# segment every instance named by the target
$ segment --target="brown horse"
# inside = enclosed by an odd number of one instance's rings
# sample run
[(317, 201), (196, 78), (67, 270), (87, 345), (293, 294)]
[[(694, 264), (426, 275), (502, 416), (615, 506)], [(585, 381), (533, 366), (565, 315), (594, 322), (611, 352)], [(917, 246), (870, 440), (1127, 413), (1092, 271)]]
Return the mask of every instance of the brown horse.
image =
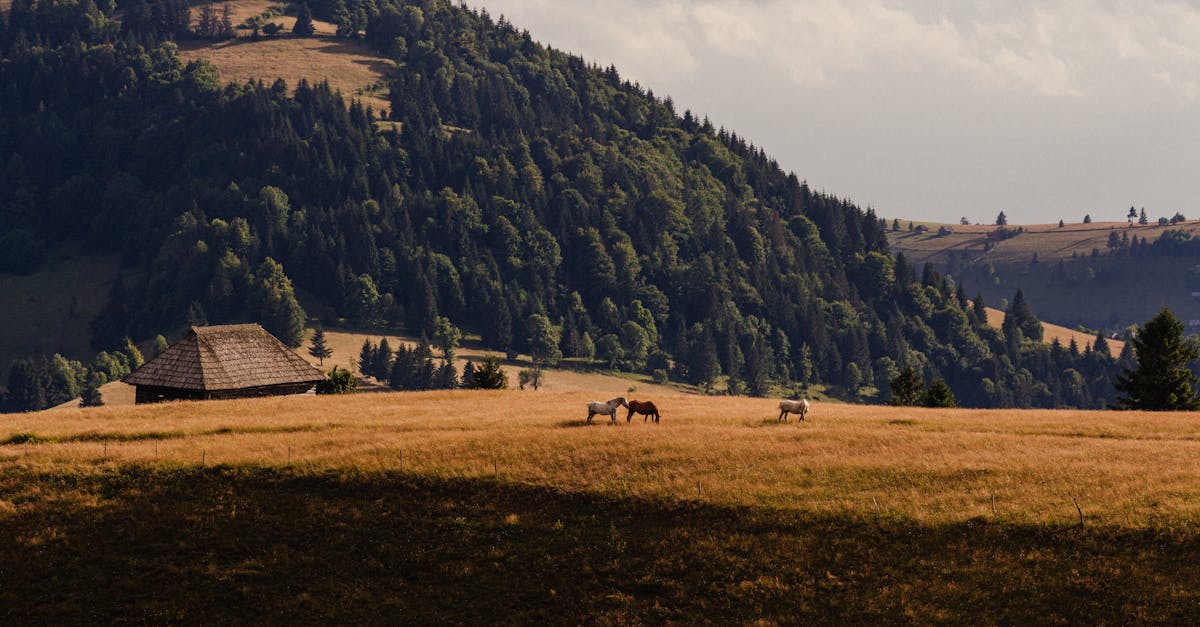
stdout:
[(659, 422), (660, 418), (659, 412), (656, 406), (651, 402), (643, 402), (632, 400), (627, 403), (628, 410), (627, 423), (631, 421), (632, 417), (635, 413), (644, 415), (644, 423), (649, 417), (653, 416), (655, 424)]

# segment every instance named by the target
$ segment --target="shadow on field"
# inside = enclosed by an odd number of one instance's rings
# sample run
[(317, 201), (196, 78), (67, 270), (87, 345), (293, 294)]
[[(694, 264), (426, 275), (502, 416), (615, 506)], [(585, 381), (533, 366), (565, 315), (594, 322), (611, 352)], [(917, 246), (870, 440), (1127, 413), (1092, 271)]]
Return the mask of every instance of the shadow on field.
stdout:
[(758, 421), (753, 421), (745, 423), (748, 427), (757, 428), (781, 427), (794, 426), (804, 426), (808, 421), (800, 421), (794, 418), (786, 422), (777, 419), (772, 417), (770, 418), (763, 418)]
[(979, 520), (932, 527), (894, 519), (626, 499), (472, 480), (435, 480), (403, 475), (304, 475), (258, 467), (152, 470), (131, 466), (40, 475), (11, 466), (0, 476), (0, 527), (4, 556), (0, 563), (0, 624), (113, 622), (302, 623), (719, 623), (1073, 623), (1197, 623), (1200, 619), (1200, 538), (1195, 530), (1017, 526)]
[(582, 428), (604, 426), (610, 427), (617, 426), (622, 426), (626, 424), (624, 418), (619, 418), (615, 426), (606, 416), (603, 420), (594, 420), (591, 422), (582, 419), (574, 420), (567, 420), (557, 423), (556, 426), (560, 428)]

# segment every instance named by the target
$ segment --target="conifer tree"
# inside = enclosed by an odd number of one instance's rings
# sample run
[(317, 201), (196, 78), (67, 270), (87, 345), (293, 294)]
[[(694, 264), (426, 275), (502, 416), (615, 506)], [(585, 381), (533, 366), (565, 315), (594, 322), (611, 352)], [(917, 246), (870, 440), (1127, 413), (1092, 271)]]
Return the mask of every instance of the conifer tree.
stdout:
[(1114, 385), (1119, 393), (1116, 408), (1123, 409), (1159, 411), (1194, 411), (1200, 409), (1200, 397), (1195, 389), (1198, 379), (1189, 368), (1189, 364), (1200, 357), (1196, 347), (1185, 341), (1183, 335), (1184, 325), (1165, 307), (1153, 318), (1145, 323), (1131, 340), (1135, 348), (1137, 364), (1135, 369), (1124, 368)]
[(96, 407), (105, 405), (99, 388), (102, 383), (101, 378), (94, 373), (90, 378), (82, 393), (80, 400), (80, 407)]
[(310, 343), (309, 354), (319, 360), (319, 365), (323, 365), (323, 359), (332, 356), (332, 350), (328, 347), (326, 338), (322, 327), (318, 326), (315, 331)]
[(937, 379), (926, 389), (921, 398), (921, 402), (922, 406), (932, 408), (953, 408), (957, 406), (957, 401), (952, 391), (949, 386), (944, 380)]
[(374, 362), (375, 347), (370, 339), (365, 339), (361, 348), (358, 361), (360, 374), (364, 376), (369, 376)]
[(1092, 346), (1092, 349), (1097, 352), (1106, 357), (1111, 357), (1111, 350), (1107, 340), (1104, 335), (1103, 331), (1098, 331), (1096, 338)]
[(155, 337), (153, 343), (153, 352), (152, 357), (156, 357), (166, 351), (169, 345), (165, 337), (160, 334)]
[(315, 32), (315, 27), (313, 22), (311, 9), (307, 3), (301, 3), (298, 10), (297, 19), (292, 29), (293, 35), (304, 37), (312, 36)]
[(891, 404), (901, 406), (913, 406), (918, 404), (924, 392), (924, 383), (921, 376), (910, 366), (906, 366), (896, 377), (891, 380), (890, 385), (892, 392), (892, 399)]

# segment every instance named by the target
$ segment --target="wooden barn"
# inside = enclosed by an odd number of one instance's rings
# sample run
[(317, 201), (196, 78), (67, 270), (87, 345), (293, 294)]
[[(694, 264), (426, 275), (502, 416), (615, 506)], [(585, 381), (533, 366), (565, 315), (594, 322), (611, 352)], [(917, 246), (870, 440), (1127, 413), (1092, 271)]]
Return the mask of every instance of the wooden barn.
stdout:
[(240, 324), (202, 327), (192, 327), (185, 337), (123, 379), (125, 383), (136, 386), (136, 404), (178, 400), (228, 399), (305, 393), (326, 376), (257, 324)]

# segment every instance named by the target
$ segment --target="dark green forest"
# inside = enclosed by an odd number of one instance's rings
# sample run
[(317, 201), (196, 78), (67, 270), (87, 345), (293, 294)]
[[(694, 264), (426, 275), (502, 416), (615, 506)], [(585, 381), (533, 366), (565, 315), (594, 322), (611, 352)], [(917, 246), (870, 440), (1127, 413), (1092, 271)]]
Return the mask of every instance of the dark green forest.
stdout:
[[(889, 381), (906, 367), (949, 384), (960, 405), (988, 407), (1100, 407), (1112, 400), (1116, 360), (1097, 351), (1043, 344), (1033, 312), (1016, 310), (1005, 330), (989, 328), (960, 285), (890, 254), (880, 219), (871, 211), (811, 188), (745, 139), (604, 68), (539, 43), (509, 22), (439, 0), (321, 0), (310, 6), (315, 16), (337, 22), (342, 36), (359, 37), (396, 63), (388, 111), (371, 111), (320, 84), (225, 84), (210, 64), (181, 62), (172, 39), (188, 36), (185, 3), (148, 0), (18, 0), (0, 24), (0, 271), (32, 272), (48, 250), (116, 251), (135, 280), (116, 281), (105, 309), (90, 323), (94, 348), (110, 350), (194, 323), (254, 320), (295, 346), (308, 318), (431, 336), (440, 315), (499, 351), (530, 352), (530, 326), (553, 325), (562, 355), (644, 372), (666, 370), (674, 380), (756, 396), (820, 381), (847, 399), (872, 386), (888, 401)], [(33, 359), (20, 370), (53, 369), (53, 359)], [(10, 397), (10, 409), (34, 408)]]

